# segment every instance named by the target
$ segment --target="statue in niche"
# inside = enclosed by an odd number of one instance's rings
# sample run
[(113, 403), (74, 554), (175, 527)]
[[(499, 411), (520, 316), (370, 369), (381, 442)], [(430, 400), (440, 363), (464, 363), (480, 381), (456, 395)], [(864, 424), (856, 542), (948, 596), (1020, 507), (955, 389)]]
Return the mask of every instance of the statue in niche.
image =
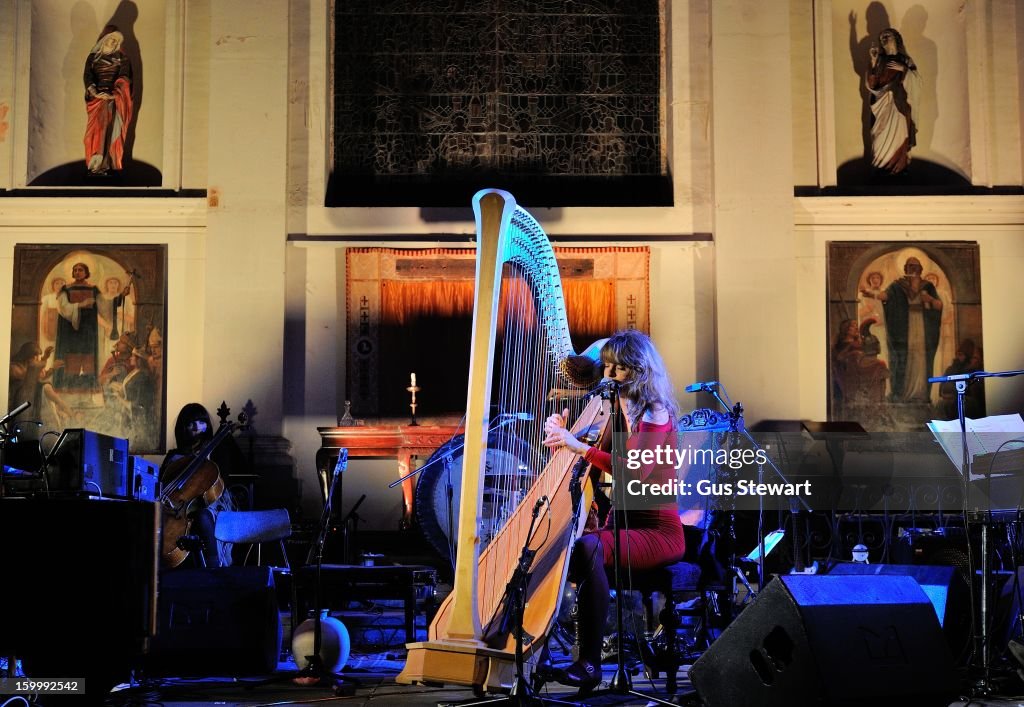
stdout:
[(121, 48), (125, 37), (113, 26), (107, 26), (88, 56), (84, 71), (85, 98), (87, 118), (84, 140), (86, 165), (90, 175), (105, 175), (110, 170), (121, 170), (125, 141), (133, 113), (132, 82), (131, 62)]
[(910, 150), (916, 144), (915, 137), (916, 129), (911, 115), (912, 95), (918, 79), (916, 66), (906, 51), (902, 37), (898, 31), (890, 27), (881, 31), (878, 36), (878, 42), (869, 49), (870, 63), (865, 79), (865, 85), (870, 95), (872, 117), (871, 138), (872, 166), (891, 174), (900, 174), (906, 170), (911, 160)]

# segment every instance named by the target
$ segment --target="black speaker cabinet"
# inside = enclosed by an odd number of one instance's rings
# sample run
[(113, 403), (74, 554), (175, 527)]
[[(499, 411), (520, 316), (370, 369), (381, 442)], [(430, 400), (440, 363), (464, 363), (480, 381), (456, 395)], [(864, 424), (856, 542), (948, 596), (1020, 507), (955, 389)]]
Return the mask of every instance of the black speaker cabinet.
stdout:
[(17, 655), (24, 658), (27, 672), (36, 677), (62, 676), (85, 677), (90, 691), (128, 679), (132, 665), (139, 660), (155, 628), (160, 517), (157, 504), (131, 501), (78, 498), (0, 498), (0, 537), (4, 546), (0, 586), (0, 655)]
[(689, 678), (707, 707), (753, 704), (761, 707), (801, 705), (843, 705), (884, 704), (902, 699), (904, 704), (946, 704), (957, 688), (951, 659), (931, 603), (917, 582), (910, 576), (831, 576), (797, 575), (779, 577), (767, 584), (755, 601), (744, 610), (692, 667)]
[(909, 576), (916, 580), (932, 604), (953, 658), (958, 662), (967, 658), (970, 645), (971, 617), (969, 591), (964, 575), (957, 567), (946, 565), (922, 565), (841, 563), (835, 566), (830, 572), (830, 576), (847, 575), (878, 576)]
[(157, 632), (149, 656), (146, 672), (155, 676), (217, 676), (266, 675), (276, 670), (282, 639), (282, 630), (273, 577), (270, 567), (251, 567), (169, 570), (161, 575)]

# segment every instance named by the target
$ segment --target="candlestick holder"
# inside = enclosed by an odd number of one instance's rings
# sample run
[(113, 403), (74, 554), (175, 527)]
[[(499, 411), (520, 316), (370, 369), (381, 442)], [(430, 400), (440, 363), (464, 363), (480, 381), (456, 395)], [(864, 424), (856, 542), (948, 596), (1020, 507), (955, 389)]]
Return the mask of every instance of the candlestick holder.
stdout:
[(411, 401), (410, 405), (411, 411), (411, 420), (409, 424), (411, 426), (418, 426), (418, 423), (416, 419), (416, 409), (417, 405), (416, 400), (416, 394), (420, 389), (420, 387), (416, 385), (410, 385), (405, 389), (411, 393)]

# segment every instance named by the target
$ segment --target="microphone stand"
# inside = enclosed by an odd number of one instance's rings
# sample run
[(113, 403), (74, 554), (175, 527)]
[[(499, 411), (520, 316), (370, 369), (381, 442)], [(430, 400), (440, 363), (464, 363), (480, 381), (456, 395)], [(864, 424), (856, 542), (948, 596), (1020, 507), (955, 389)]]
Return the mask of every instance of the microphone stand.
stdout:
[[(725, 401), (730, 397), (722, 384), (713, 385), (701, 384), (701, 390), (710, 393), (730, 416), (734, 422), (735, 430), (744, 436), (754, 448), (755, 452), (761, 451), (768, 464), (778, 478), (785, 484), (791, 483), (785, 475), (749, 432), (743, 423), (743, 409), (742, 404), (738, 403), (731, 405)], [(758, 525), (758, 591), (764, 587), (764, 570), (765, 552), (764, 537), (762, 531), (764, 516), (764, 503), (763, 496), (759, 494)], [(799, 503), (808, 514), (813, 511), (803, 496), (796, 496)], [(763, 464), (758, 464), (758, 484), (763, 483)], [(722, 388), (722, 394), (718, 391)]]
[[(988, 624), (988, 590), (989, 578), (988, 555), (988, 528), (991, 523), (991, 505), (985, 511), (981, 524), (981, 564), (980, 609), (980, 633), (976, 630), (974, 638), (975, 644), (975, 657), (980, 653), (981, 665), (981, 676), (973, 686), (976, 695), (986, 695), (992, 693)], [(962, 455), (963, 497), (965, 516), (965, 527), (967, 523), (967, 508), (969, 501), (970, 482), (973, 474), (973, 458), (970, 454), (968, 444), (964, 400), (969, 384), (975, 380), (991, 377), (1013, 377), (1024, 374), (1024, 369), (999, 372), (975, 371), (966, 373), (927, 378), (929, 383), (954, 383), (957, 397), (957, 410), (961, 441)], [(969, 532), (967, 545), (969, 562), (971, 558)], [(974, 614), (973, 607), (973, 583), (968, 586), (972, 594), (972, 619)], [(975, 572), (974, 567), (970, 566), (970, 573), (973, 578)]]
[(25, 401), (11, 410), (0, 419), (0, 498), (4, 497), (5, 493), (6, 461), (6, 449), (11, 436), (8, 429), (8, 423), (31, 406), (31, 402)]
[(625, 513), (625, 489), (623, 459), (626, 451), (624, 421), (620, 403), (619, 387), (616, 382), (605, 384), (602, 396), (610, 401), (612, 420), (611, 453), (613, 485), (613, 501), (612, 518), (614, 587), (616, 595), (616, 631), (618, 639), (617, 662), (616, 671), (607, 691), (596, 690), (588, 694), (588, 698), (602, 694), (611, 694), (638, 697), (653, 703), (675, 707), (675, 703), (634, 689), (631, 677), (625, 667), (625, 652), (622, 644), (624, 633), (624, 611), (622, 595), (623, 588), (620, 566), (621, 549), (620, 530), (618, 521), (619, 513)]
[[(499, 632), (513, 631), (515, 638), (515, 664), (516, 672), (509, 694), (486, 699), (455, 703), (452, 707), (497, 707), (507, 705), (517, 707), (538, 707), (546, 704), (576, 706), (578, 703), (549, 698), (537, 697), (525, 676), (525, 663), (523, 649), (524, 634), (523, 621), (532, 564), (537, 551), (530, 546), (541, 509), (549, 502), (547, 496), (542, 496), (534, 505), (530, 523), (516, 568), (506, 587), (505, 593), (506, 601)], [(579, 505), (577, 501), (574, 518), (578, 519)], [(574, 483), (579, 484), (578, 475)]]
[[(348, 448), (342, 449), (334, 470), (321, 517), (317, 537), (307, 556), (307, 565), (314, 559), (316, 568), (313, 597), (314, 611), (314, 625), (312, 655), (304, 656), (308, 662), (307, 666), (295, 672), (255, 684), (262, 685), (296, 678), (315, 678), (319, 682), (327, 678), (332, 681), (335, 695), (339, 696), (354, 694), (355, 686), (359, 683), (353, 678), (325, 670), (320, 652), (322, 642), (321, 597), (322, 563), (324, 546), (329, 529), (332, 510), (332, 502), (335, 489), (342, 473), (347, 467)], [(343, 685), (347, 681), (350, 685)]]

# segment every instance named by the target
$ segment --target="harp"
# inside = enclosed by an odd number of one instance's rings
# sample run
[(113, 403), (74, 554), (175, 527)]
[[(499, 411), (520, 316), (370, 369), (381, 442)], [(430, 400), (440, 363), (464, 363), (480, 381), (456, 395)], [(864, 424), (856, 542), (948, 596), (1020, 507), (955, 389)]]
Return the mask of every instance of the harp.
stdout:
[[(528, 675), (556, 616), (567, 573), (569, 553), (584, 524), (591, 494), (583, 460), (565, 448), (550, 453), (541, 445), (543, 420), (550, 410), (568, 407), (576, 436), (592, 435), (608, 418), (607, 403), (599, 398), (590, 399), (567, 372), (566, 361), (573, 355), (557, 263), (546, 235), (536, 221), (506, 192), (491, 189), (478, 192), (473, 201), (477, 231), (477, 264), (462, 483), (453, 592), (441, 605), (429, 629), (427, 641), (408, 644), (408, 658), (397, 682), (466, 685), (481, 691), (509, 688), (514, 677), (515, 636), (508, 625), (505, 591), (527, 539), (532, 508), (546, 495), (548, 502), (530, 546), (535, 552), (528, 589), (523, 627), (523, 649)], [(505, 434), (532, 450), (527, 456), (503, 455), (516, 469), (494, 469), (488, 461), (488, 448), (503, 444)], [(507, 503), (488, 503), (489, 518), (481, 517), (487, 476), (503, 485), (500, 495)]]

